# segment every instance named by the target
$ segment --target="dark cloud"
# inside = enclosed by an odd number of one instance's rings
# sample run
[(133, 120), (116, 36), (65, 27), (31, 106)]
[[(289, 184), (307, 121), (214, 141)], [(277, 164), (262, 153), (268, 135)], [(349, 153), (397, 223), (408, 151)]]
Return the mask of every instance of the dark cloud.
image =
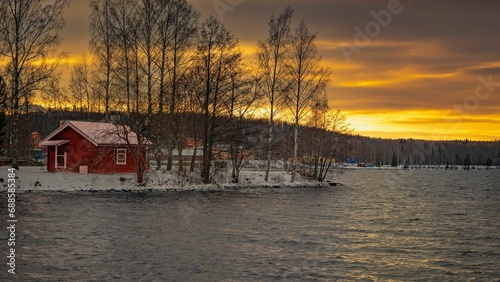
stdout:
[(72, 55), (79, 55), (83, 53), (88, 53), (88, 46), (89, 38), (88, 34), (89, 24), (89, 19), (90, 10), (89, 5), (90, 1), (86, 0), (71, 0), (69, 8), (65, 13), (65, 27), (61, 35), (62, 39), (61, 45), (61, 49), (68, 51)]
[[(209, 14), (221, 18), (230, 31), (246, 45), (256, 45), (257, 41), (266, 37), (268, 18), (274, 13), (280, 13), (289, 4), (295, 9), (294, 26), (303, 17), (312, 31), (318, 33), (318, 43), (321, 53), (332, 69), (332, 84), (328, 92), (331, 105), (351, 111), (396, 111), (434, 109), (446, 111), (474, 95), (478, 83), (477, 76), (493, 75), (495, 79), (500, 73), (500, 37), (497, 33), (500, 29), (500, 1), (490, 0), (475, 1), (465, 0), (400, 0), (403, 11), (396, 15), (392, 15), (389, 24), (381, 29), (378, 35), (371, 38), (368, 46), (359, 49), (361, 53), (353, 55), (349, 64), (340, 45), (354, 46), (355, 26), (365, 30), (366, 24), (374, 20), (373, 13), (385, 10), (390, 0), (241, 0), (191, 0), (192, 5), (206, 18)], [(89, 1), (73, 0), (66, 16), (67, 27), (63, 34), (62, 47), (74, 54), (88, 52), (88, 29)], [(489, 114), (497, 117), (500, 109), (500, 98), (497, 92), (485, 101), (481, 101), (479, 111), (470, 114)], [(430, 125), (432, 120), (416, 119), (407, 121), (407, 125), (420, 123)], [(222, 4), (230, 9), (221, 14), (217, 9)]]
[(465, 70), (465, 73), (475, 75), (485, 76), (494, 75), (500, 75), (500, 67), (482, 67), (484, 68), (479, 67), (477, 68), (469, 68)]

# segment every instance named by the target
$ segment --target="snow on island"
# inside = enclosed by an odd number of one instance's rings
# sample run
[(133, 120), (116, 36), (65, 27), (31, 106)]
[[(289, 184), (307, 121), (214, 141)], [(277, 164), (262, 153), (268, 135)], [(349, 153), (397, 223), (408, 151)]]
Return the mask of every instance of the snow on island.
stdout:
[[(16, 193), (31, 192), (46, 192), (50, 191), (69, 192), (113, 192), (122, 191), (126, 192), (157, 191), (219, 191), (239, 189), (260, 188), (292, 188), (325, 187), (329, 186), (328, 183), (322, 183), (305, 179), (298, 177), (298, 181), (290, 183), (290, 173), (285, 171), (270, 171), (270, 182), (264, 182), (264, 171), (246, 170), (241, 171), (240, 177), (242, 183), (237, 184), (221, 179), (220, 184), (204, 184), (198, 181), (193, 181), (197, 177), (184, 176), (180, 176), (174, 171), (170, 172), (160, 171), (150, 171), (145, 175), (146, 185), (139, 185), (135, 182), (136, 177), (134, 173), (114, 174), (82, 174), (66, 172), (60, 172), (56, 173), (48, 172), (45, 167), (27, 166), (15, 171), (16, 177)], [(0, 181), (3, 188), (1, 191), (7, 191), (8, 167), (0, 167)]]

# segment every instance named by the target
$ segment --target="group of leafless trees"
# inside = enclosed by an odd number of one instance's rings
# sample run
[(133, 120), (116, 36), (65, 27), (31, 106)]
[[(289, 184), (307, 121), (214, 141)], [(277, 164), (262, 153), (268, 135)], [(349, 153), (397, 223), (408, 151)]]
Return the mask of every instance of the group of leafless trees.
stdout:
[(36, 93), (50, 90), (50, 79), (58, 67), (58, 60), (48, 60), (50, 56), (56, 53), (60, 38), (58, 33), (64, 27), (63, 11), (68, 4), (66, 0), (54, 0), (50, 5), (41, 0), (2, 0), (0, 4), (0, 59), (2, 68), (1, 73), (6, 86), (4, 95), (6, 103), (5, 112), (9, 117), (7, 130), (9, 134), (9, 152), (12, 159), (13, 168), (18, 168), (19, 150), (19, 131), (21, 114), (29, 112), (30, 103)]
[[(294, 124), (294, 153), (292, 159), (292, 175), (295, 175), (295, 164), (298, 158), (300, 126), (306, 122), (315, 104), (327, 105), (325, 91), (328, 81), (328, 73), (314, 43), (317, 36), (309, 31), (305, 22), (301, 21), (295, 29), (291, 27), (293, 10), (287, 7), (281, 14), (272, 16), (269, 22), (269, 32), (267, 38), (259, 43), (257, 59), (252, 62), (244, 62), (237, 40), (218, 19), (211, 17), (200, 23), (198, 14), (186, 0), (152, 0), (134, 1), (135, 5), (127, 0), (93, 0), (91, 4), (91, 37), (92, 63), (83, 61), (76, 65), (73, 72), (70, 87), (75, 100), (88, 110), (103, 111), (106, 115), (118, 110), (132, 118), (135, 129), (147, 127), (146, 133), (157, 149), (167, 148), (167, 170), (172, 169), (173, 152), (181, 154), (185, 137), (203, 141), (201, 175), (204, 182), (210, 182), (213, 156), (216, 145), (223, 143), (230, 153), (233, 167), (232, 180), (237, 181), (247, 143), (246, 138), (250, 130), (244, 120), (255, 117), (256, 109), (265, 109), (269, 120), (267, 181), (275, 144), (273, 131), (277, 115), (287, 118)], [(185, 167), (181, 159), (178, 166), (181, 172)], [(202, 117), (198, 119), (189, 118), (192, 114)], [(194, 156), (189, 169), (193, 170)]]
[(293, 10), (288, 7), (279, 15), (273, 15), (268, 23), (269, 33), (267, 39), (259, 42), (258, 59), (259, 79), (261, 79), (260, 88), (268, 106), (269, 122), (269, 147), (267, 160), (268, 162), (265, 179), (268, 180), (273, 150), (273, 133), (275, 117), (284, 109), (291, 117), (294, 127), (294, 146), (292, 162), (292, 182), (295, 178), (299, 144), (299, 128), (301, 124), (311, 111), (312, 107), (317, 104), (327, 105), (325, 91), (328, 81), (328, 71), (322, 67), (322, 60), (314, 43), (316, 38), (315, 34), (311, 34), (303, 19), (296, 29), (292, 30), (291, 25)]
[[(154, 144), (153, 151), (167, 150), (167, 169), (172, 170), (174, 151), (181, 156), (184, 141), (188, 137), (203, 142), (202, 148), (196, 148), (190, 167), (193, 171), (196, 150), (203, 150), (201, 173), (203, 182), (211, 182), (214, 149), (222, 144), (230, 154), (233, 167), (232, 180), (237, 181), (252, 131), (246, 120), (257, 117), (268, 119), (266, 181), (277, 144), (274, 130), (277, 119), (293, 123), (293, 155), (291, 159), (292, 174), (294, 180), (299, 154), (301, 127), (314, 119), (318, 123), (311, 125), (332, 131), (346, 131), (345, 127), (334, 126), (331, 121), (318, 122), (318, 115), (327, 116), (328, 106), (325, 93), (329, 75), (315, 44), (316, 34), (310, 32), (304, 20), (292, 27), (293, 10), (288, 7), (280, 14), (272, 15), (268, 23), (268, 36), (258, 43), (258, 56), (253, 60), (243, 60), (238, 41), (216, 17), (210, 17), (201, 23), (199, 13), (185, 0), (90, 0), (90, 55), (82, 57), (73, 67), (68, 87), (62, 87), (57, 76), (57, 62), (63, 58), (63, 54), (57, 54), (59, 32), (64, 26), (63, 13), (68, 4), (68, 0), (4, 0), (0, 5), (0, 54), (4, 63), (2, 73), (6, 80), (7, 112), (10, 120), (9, 147), (14, 166), (17, 166), (19, 133), (17, 131), (20, 115), (29, 112), (31, 100), (37, 92), (43, 93), (46, 104), (54, 107), (66, 100), (83, 111), (104, 113), (108, 119), (123, 123), (144, 136), (144, 146), (150, 146), (149, 140)], [(328, 120), (343, 121), (338, 113)], [(182, 158), (178, 165), (179, 172), (185, 170)], [(332, 160), (332, 149), (323, 160)]]

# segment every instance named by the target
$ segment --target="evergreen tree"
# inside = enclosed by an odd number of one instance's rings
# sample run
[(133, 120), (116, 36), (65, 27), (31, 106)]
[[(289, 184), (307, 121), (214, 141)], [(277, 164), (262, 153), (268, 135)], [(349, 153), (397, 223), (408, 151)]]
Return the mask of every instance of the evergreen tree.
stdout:
[(470, 169), (471, 161), (470, 155), (468, 154), (467, 153), (466, 159), (464, 161), (464, 166), (467, 168), (465, 169)]
[(393, 167), (397, 167), (398, 165), (398, 160), (395, 152), (393, 152), (392, 160), (391, 165)]
[(493, 159), (492, 161), (491, 157), (487, 159), (486, 164), (487, 168), (491, 167), (493, 164)]

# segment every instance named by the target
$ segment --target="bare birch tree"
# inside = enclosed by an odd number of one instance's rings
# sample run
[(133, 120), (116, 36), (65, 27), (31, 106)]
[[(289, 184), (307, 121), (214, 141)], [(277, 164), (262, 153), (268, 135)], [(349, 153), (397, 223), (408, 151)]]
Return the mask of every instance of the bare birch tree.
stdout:
[(218, 112), (221, 110), (223, 101), (230, 88), (229, 78), (231, 67), (234, 67), (234, 62), (241, 60), (241, 53), (237, 48), (237, 41), (223, 25), (221, 22), (213, 17), (209, 17), (201, 27), (196, 59), (198, 73), (202, 79), (203, 87), (199, 97), (202, 105), (203, 125), (203, 157), (201, 177), (204, 183), (209, 183), (211, 179), (210, 173), (213, 156), (213, 149), (219, 135), (221, 114)]
[(247, 120), (252, 117), (256, 107), (257, 102), (261, 100), (261, 94), (258, 88), (259, 80), (258, 76), (254, 75), (253, 77), (248, 75), (251, 72), (249, 68), (243, 68), (236, 65), (230, 75), (230, 90), (228, 98), (224, 104), (228, 113), (229, 123), (227, 127), (226, 142), (229, 146), (229, 154), (231, 159), (232, 167), (231, 180), (235, 183), (239, 183), (239, 175), (245, 159), (249, 157), (249, 149), (254, 146), (257, 140), (251, 136), (256, 135), (256, 130)]
[(343, 156), (348, 148), (348, 143), (352, 130), (347, 122), (346, 115), (341, 112), (341, 110), (334, 111), (322, 112), (323, 117), (321, 123), (321, 129), (325, 130), (325, 134), (318, 140), (317, 145), (318, 153), (315, 162), (314, 178), (320, 182), (324, 181), (332, 167), (332, 163), (337, 159), (342, 159)]
[(7, 114), (8, 110), (7, 105), (8, 95), (7, 90), (7, 86), (2, 76), (0, 76), (0, 149), (0, 156), (4, 156), (5, 151), (4, 150), (4, 144), (6, 140)]
[(85, 55), (82, 59), (77, 62), (73, 67), (71, 74), (69, 85), (69, 89), (73, 98), (74, 103), (78, 104), (81, 110), (85, 109), (85, 111), (90, 112), (92, 108), (93, 100), (92, 90), (91, 83), (91, 74), (90, 65)]
[(146, 114), (131, 113), (126, 115), (122, 115), (116, 118), (113, 123), (114, 125), (104, 130), (97, 132), (104, 137), (124, 143), (134, 160), (136, 167), (136, 181), (138, 184), (147, 185), (144, 181), (144, 175), (148, 168), (147, 155), (147, 151), (153, 144), (148, 140), (146, 136), (150, 130), (148, 127), (150, 126)]
[(67, 0), (44, 1), (40, 0), (1, 0), (0, 5), (0, 59), (6, 60), (6, 76), (10, 91), (9, 95), (10, 109), (12, 116), (12, 126), (10, 144), (10, 152), (12, 159), (12, 166), (18, 170), (19, 150), (19, 131), (20, 99), (24, 97), (27, 110), (29, 105), (28, 97), (41, 83), (49, 78), (57, 65), (47, 62), (47, 58), (55, 53), (60, 40), (59, 33), (64, 26), (63, 12), (68, 4)]
[(134, 109), (133, 104), (134, 82), (133, 84), (134, 64), (134, 56), (135, 56), (132, 36), (134, 36), (134, 32), (136, 28), (135, 11), (136, 8), (135, 1), (129, 0), (115, 0), (110, 8), (110, 18), (115, 48), (115, 55), (113, 59), (116, 61), (116, 66), (112, 70), (113, 73), (117, 80), (116, 87), (120, 94), (120, 105), (125, 108), (127, 113), (129, 113)]
[(91, 36), (90, 45), (92, 52), (96, 59), (97, 67), (102, 76), (98, 76), (100, 81), (99, 85), (102, 87), (102, 93), (104, 105), (104, 113), (106, 114), (106, 118), (109, 118), (110, 108), (110, 102), (113, 98), (112, 87), (112, 74), (114, 50), (113, 43), (113, 29), (110, 21), (112, 1), (110, 0), (92, 0), (90, 4), (91, 9), (90, 24), (90, 28)]
[(299, 145), (299, 130), (300, 124), (311, 110), (314, 105), (317, 96), (321, 94), (325, 89), (328, 81), (328, 73), (322, 66), (322, 58), (318, 53), (317, 48), (314, 43), (316, 39), (316, 34), (311, 34), (304, 20), (302, 20), (292, 36), (290, 58), (287, 65), (288, 75), (290, 83), (286, 93), (286, 104), (293, 117), (294, 137), (294, 145), (292, 163), (292, 169), (291, 182), (294, 182), (296, 178), (296, 167), (298, 159)]
[(138, 41), (139, 57), (143, 58), (141, 65), (140, 63), (141, 70), (144, 74), (145, 86), (145, 93), (147, 104), (147, 113), (150, 118), (153, 114), (155, 101), (157, 102), (154, 95), (156, 82), (157, 69), (155, 65), (159, 51), (157, 50), (158, 38), (158, 32), (157, 25), (161, 11), (161, 5), (157, 5), (154, 0), (140, 0), (139, 7), (137, 10), (138, 30)]
[[(177, 147), (180, 153), (184, 137), (182, 133), (183, 121), (185, 110), (186, 97), (185, 86), (181, 80), (185, 78), (191, 62), (191, 58), (190, 53), (195, 42), (199, 15), (186, 0), (171, 0), (169, 8), (164, 14), (159, 24), (160, 32), (161, 59), (160, 70), (159, 113), (163, 113), (164, 106), (167, 106), (167, 126), (169, 134), (167, 164), (167, 169), (170, 170), (172, 166), (172, 154), (174, 147)], [(170, 87), (167, 87), (167, 82)]]
[(60, 86), (60, 78), (57, 76), (55, 76), (46, 81), (46, 85), (41, 92), (41, 96), (44, 100), (45, 104), (51, 109), (56, 110), (61, 110), (66, 109), (67, 105), (69, 105), (69, 98), (67, 92), (65, 88)]
[(269, 173), (271, 165), (271, 161), (273, 156), (273, 132), (275, 124), (275, 118), (278, 112), (278, 108), (282, 103), (282, 93), (285, 87), (286, 81), (286, 67), (285, 63), (289, 52), (290, 36), (290, 27), (293, 11), (289, 6), (281, 14), (272, 16), (268, 24), (269, 29), (268, 33), (268, 37), (265, 41), (259, 42), (258, 59), (259, 70), (262, 77), (261, 85), (263, 94), (267, 97), (269, 120), (268, 149), (266, 170), (265, 177), (265, 181), (269, 181)]

